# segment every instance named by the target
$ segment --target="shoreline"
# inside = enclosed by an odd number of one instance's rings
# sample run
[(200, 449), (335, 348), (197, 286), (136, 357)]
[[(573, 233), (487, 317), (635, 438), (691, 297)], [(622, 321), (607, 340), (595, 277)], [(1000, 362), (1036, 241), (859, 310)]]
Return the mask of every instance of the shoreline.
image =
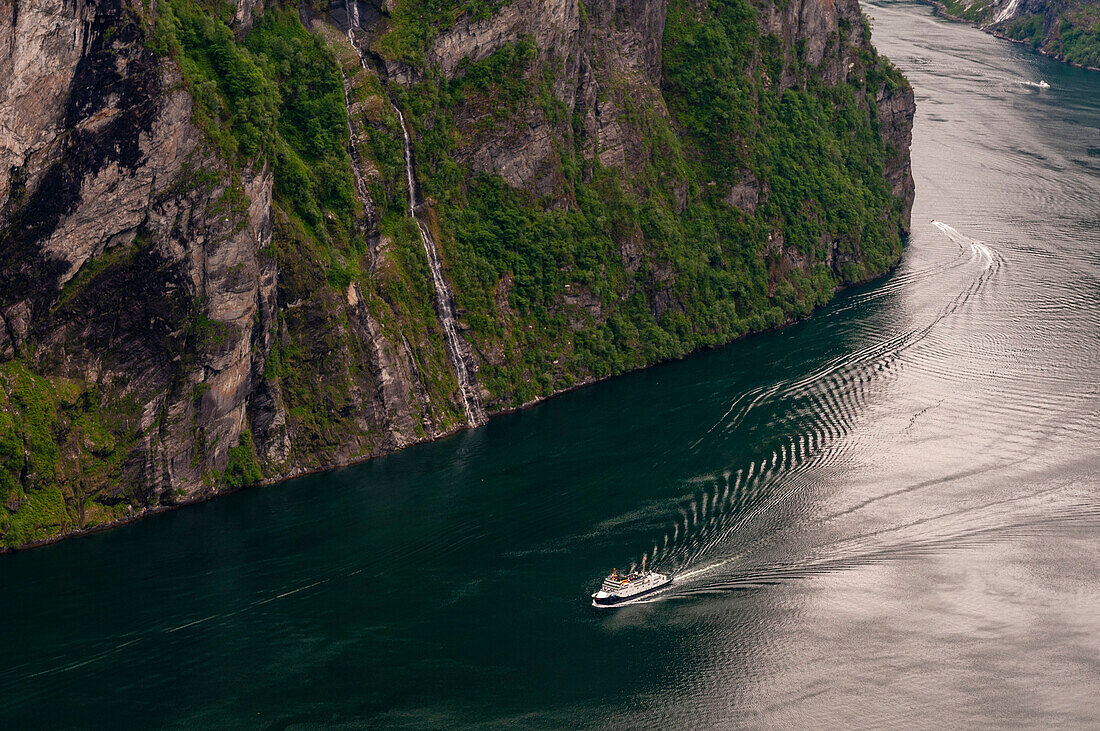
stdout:
[(954, 22), (970, 25), (983, 32), (996, 38), (1022, 45), (1047, 58), (1074, 68), (1089, 71), (1100, 72), (1100, 67), (1089, 66), (1071, 61), (1060, 55), (1052, 53), (1025, 40), (1017, 39), (1008, 36), (1001, 31), (990, 26), (985, 26), (976, 21), (952, 14), (940, 0), (917, 0), (922, 4), (928, 5), (934, 8), (934, 14), (938, 17)]
[[(390, 451), (357, 457), (323, 466), (299, 470), (288, 474), (262, 480), (256, 483), (218, 491), (175, 504), (152, 507), (112, 522), (79, 529), (13, 547), (0, 546), (0, 555), (14, 554), (47, 546), (72, 538), (86, 536), (114, 529), (146, 518), (211, 501), (247, 490), (276, 485), (288, 481), (351, 467), (393, 454), (415, 446), (444, 439), (475, 427), (467, 423), (436, 434), (419, 438)], [(901, 258), (881, 273), (836, 289), (829, 301), (815, 308), (806, 317), (798, 319), (792, 318), (777, 326), (761, 330), (747, 332), (723, 344), (701, 347), (674, 358), (662, 360), (619, 373), (585, 379), (545, 396), (540, 396), (517, 406), (506, 407), (487, 415), (486, 423), (499, 416), (520, 412), (557, 397), (614, 378), (664, 364), (683, 360), (698, 354), (719, 350), (752, 337), (777, 332), (796, 324), (809, 321), (814, 315), (834, 302), (837, 296), (883, 280), (894, 274), (901, 263), (909, 241), (906, 234)]]

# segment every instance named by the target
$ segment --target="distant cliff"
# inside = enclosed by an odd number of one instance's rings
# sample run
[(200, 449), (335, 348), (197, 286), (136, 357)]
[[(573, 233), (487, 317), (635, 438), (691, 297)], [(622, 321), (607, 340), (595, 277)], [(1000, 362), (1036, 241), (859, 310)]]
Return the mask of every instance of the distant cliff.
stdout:
[(802, 318), (844, 286), (881, 275), (898, 261), (914, 195), (908, 150), (915, 102), (906, 79), (875, 52), (856, 0), (465, 0), (394, 0), (303, 5), (247, 0), (228, 5), (192, 0), (0, 0), (0, 544), (12, 547), (114, 523), (239, 487), (382, 454), (565, 389)]
[(993, 34), (1028, 43), (1041, 52), (1063, 62), (1100, 71), (1100, 5), (1094, 0), (941, 0), (932, 0), (931, 4), (935, 5), (948, 17), (973, 22)]

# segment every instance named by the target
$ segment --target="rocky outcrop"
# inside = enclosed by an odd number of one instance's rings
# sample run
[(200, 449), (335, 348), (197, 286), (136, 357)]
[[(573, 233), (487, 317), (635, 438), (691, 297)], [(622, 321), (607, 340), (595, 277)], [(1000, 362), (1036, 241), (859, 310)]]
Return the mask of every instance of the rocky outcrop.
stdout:
[(263, 0), (235, 0), (236, 3), (233, 18), (233, 25), (237, 28), (239, 32), (246, 32), (251, 28), (254, 14), (262, 13), (263, 9)]
[[(57, 139), (65, 127), (65, 103), (84, 48), (92, 11), (81, 1), (69, 10), (50, 0), (25, 0), (0, 4), (0, 79), (6, 80), (0, 86), (0, 156), (0, 207), (8, 201), (13, 176), (24, 170), (41, 169), (43, 165), (32, 165), (30, 159), (35, 152), (42, 155), (49, 144)], [(19, 185), (35, 187), (34, 182), (17, 179)]]
[[(857, 0), (797, 0), (786, 4), (778, 3), (770, 5), (762, 18), (761, 27), (766, 34), (779, 39), (783, 47), (793, 49), (801, 45), (806, 63), (821, 70), (822, 78), (829, 84), (834, 85), (845, 81), (853, 59), (846, 54), (827, 55), (827, 50), (834, 34), (842, 35), (840, 47), (855, 49), (859, 48), (860, 12)], [(798, 82), (789, 74), (782, 80), (774, 80), (788, 86)], [(847, 25), (840, 29), (838, 21), (843, 18)]]
[(446, 77), (453, 76), (464, 59), (477, 63), (487, 57), (507, 43), (519, 41), (521, 37), (529, 37), (548, 58), (563, 64), (576, 64), (577, 60), (571, 51), (576, 48), (579, 34), (580, 12), (576, 0), (515, 0), (502, 8), (498, 14), (480, 21), (463, 16), (455, 25), (439, 34), (433, 41), (427, 54), (427, 65), (437, 68)]
[(887, 146), (887, 157), (885, 171), (886, 178), (891, 184), (893, 195), (904, 202), (904, 211), (901, 219), (905, 233), (909, 233), (910, 216), (915, 195), (915, 184), (912, 172), (911, 158), (909, 152), (912, 140), (912, 131), (916, 108), (913, 89), (909, 84), (892, 88), (885, 86), (876, 99), (877, 112), (880, 123), (880, 133)]
[[(538, 50), (538, 60), (530, 76), (544, 74), (553, 79), (551, 92), (569, 111), (581, 114), (589, 152), (608, 167), (628, 168), (631, 145), (619, 120), (624, 112), (623, 97), (630, 97), (630, 104), (650, 104), (667, 115), (659, 90), (662, 40), (665, 17), (665, 0), (616, 0), (587, 7), (584, 20), (577, 0), (517, 0), (505, 6), (497, 15), (480, 21), (464, 20), (435, 37), (427, 54), (428, 64), (448, 78), (460, 73), (461, 64), (483, 60), (510, 43), (529, 38)], [(544, 194), (553, 193), (558, 179), (554, 150), (574, 133), (568, 120), (551, 121), (542, 107), (528, 104), (501, 135), (498, 130), (488, 136), (473, 134), (463, 159), (475, 169), (503, 176), (511, 185)], [(473, 108), (462, 122), (471, 130), (476, 127), (480, 114)], [(613, 87), (600, 81), (616, 80)], [(409, 78), (398, 74), (399, 81)]]

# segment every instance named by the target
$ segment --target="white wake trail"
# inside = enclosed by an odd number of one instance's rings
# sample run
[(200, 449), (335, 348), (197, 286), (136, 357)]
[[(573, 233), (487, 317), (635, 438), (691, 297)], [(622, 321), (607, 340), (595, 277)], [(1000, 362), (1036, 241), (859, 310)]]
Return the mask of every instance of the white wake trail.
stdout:
[(681, 574), (677, 574), (674, 578), (675, 583), (682, 584), (693, 579), (711, 572), (733, 561), (737, 557), (731, 557)]
[(951, 226), (943, 222), (933, 219), (931, 223), (952, 241), (965, 248), (971, 244), (972, 240), (961, 233)]
[(932, 219), (932, 225), (939, 229), (945, 236), (965, 250), (969, 249), (972, 261), (976, 259), (983, 261), (987, 269), (993, 264), (995, 257), (991, 249), (984, 243), (966, 236), (948, 224)]

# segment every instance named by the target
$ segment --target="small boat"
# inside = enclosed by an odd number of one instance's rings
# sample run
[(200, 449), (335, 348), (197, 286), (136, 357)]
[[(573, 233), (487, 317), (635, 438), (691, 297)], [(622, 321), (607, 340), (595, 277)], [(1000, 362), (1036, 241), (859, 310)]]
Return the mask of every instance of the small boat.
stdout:
[(616, 568), (604, 581), (599, 591), (592, 595), (592, 607), (607, 608), (621, 605), (653, 593), (668, 586), (672, 581), (672, 576), (645, 569), (645, 558), (644, 556), (641, 571), (632, 571), (624, 575), (619, 575)]
[(1048, 89), (1050, 88), (1050, 84), (1044, 80), (1040, 80), (1037, 84), (1038, 88), (1044, 89)]

